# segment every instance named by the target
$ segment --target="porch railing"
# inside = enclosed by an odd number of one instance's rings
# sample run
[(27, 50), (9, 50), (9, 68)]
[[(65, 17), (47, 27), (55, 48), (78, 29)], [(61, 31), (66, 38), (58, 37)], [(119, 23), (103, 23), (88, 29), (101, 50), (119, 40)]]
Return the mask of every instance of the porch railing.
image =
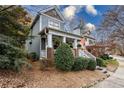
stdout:
[(40, 54), (40, 58), (44, 58), (43, 57), (47, 58), (47, 51), (45, 50), (41, 50)]
[(80, 48), (79, 52), (79, 56), (86, 57), (87, 58), (91, 58), (95, 60), (96, 60), (96, 57), (90, 53), (86, 50), (81, 50)]

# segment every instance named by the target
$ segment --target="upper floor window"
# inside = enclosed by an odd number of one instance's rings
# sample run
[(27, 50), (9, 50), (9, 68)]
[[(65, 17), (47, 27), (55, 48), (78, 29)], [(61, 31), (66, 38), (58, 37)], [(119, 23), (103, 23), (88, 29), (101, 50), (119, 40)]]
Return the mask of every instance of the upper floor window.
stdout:
[(60, 29), (60, 23), (56, 21), (50, 20), (48, 22), (48, 26), (53, 28)]

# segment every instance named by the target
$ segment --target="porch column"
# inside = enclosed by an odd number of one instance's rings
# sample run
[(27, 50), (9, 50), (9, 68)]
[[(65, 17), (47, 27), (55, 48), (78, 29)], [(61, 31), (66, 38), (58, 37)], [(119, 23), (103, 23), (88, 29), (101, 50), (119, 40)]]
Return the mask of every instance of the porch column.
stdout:
[(48, 42), (47, 49), (47, 58), (52, 61), (50, 62), (53, 62), (54, 58), (54, 52), (52, 40), (52, 34), (49, 33), (47, 36), (47, 44)]
[(77, 49), (77, 39), (75, 39), (74, 42), (74, 49)]
[(63, 43), (66, 43), (66, 37), (64, 35), (63, 39)]
[(78, 54), (77, 43), (77, 38), (76, 40), (75, 38), (73, 47), (75, 52), (75, 57), (78, 57), (79, 53)]
[(48, 47), (51, 48), (52, 48), (53, 44), (52, 43), (52, 34), (49, 33), (47, 38), (48, 42), (47, 40), (48, 44)]

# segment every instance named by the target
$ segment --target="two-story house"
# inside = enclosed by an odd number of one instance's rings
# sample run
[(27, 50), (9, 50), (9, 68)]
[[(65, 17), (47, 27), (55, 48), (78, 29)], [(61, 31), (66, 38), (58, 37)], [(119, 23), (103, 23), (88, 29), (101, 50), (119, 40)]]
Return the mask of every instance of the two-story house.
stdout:
[(78, 31), (76, 32), (72, 32), (74, 31), (70, 32), (66, 31), (64, 26), (65, 24), (65, 20), (63, 16), (59, 10), (56, 6), (51, 6), (53, 7), (50, 7), (46, 9), (39, 12), (35, 18), (32, 24), (31, 29), (30, 36), (34, 37), (30, 40), (27, 40), (26, 47), (27, 45), (27, 50), (29, 53), (32, 52), (36, 52), (39, 57), (40, 58), (44, 57), (49, 58), (50, 58), (50, 59), (54, 57), (54, 48), (53, 39), (55, 39), (55, 37), (59, 37), (60, 38), (62, 42), (66, 43), (70, 42), (72, 43), (72, 47), (74, 51), (74, 55), (77, 56), (78, 54), (77, 44), (81, 41), (84, 37), (80, 35)]

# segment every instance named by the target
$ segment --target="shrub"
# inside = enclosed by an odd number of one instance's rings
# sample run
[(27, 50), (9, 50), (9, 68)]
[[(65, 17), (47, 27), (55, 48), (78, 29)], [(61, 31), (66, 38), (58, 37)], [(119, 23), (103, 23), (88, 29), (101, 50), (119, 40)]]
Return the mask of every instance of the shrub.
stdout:
[(40, 60), (40, 66), (41, 70), (44, 70), (48, 67), (52, 67), (54, 65), (52, 60), (45, 58), (44, 58)]
[(31, 52), (31, 54), (30, 52), (28, 56), (30, 60), (31, 59), (33, 61), (34, 61), (38, 60), (38, 56), (35, 52)]
[(103, 54), (105, 55), (101, 55), (100, 58), (102, 58), (104, 60), (113, 59), (111, 56), (110, 58), (108, 54)]
[(59, 37), (55, 37), (54, 39), (53, 37), (53, 43), (54, 49), (58, 48), (58, 47), (61, 43), (61, 39)]
[[(10, 69), (16, 71), (20, 71), (22, 67), (26, 62), (26, 57), (24, 56), (26, 56), (24, 51), (21, 49), (15, 46), (16, 45), (12, 43), (16, 43), (15, 41), (10, 38), (6, 36), (2, 36), (1, 38), (0, 36), (0, 68), (3, 69)], [(11, 39), (13, 41), (11, 44)]]
[(80, 57), (76, 57), (78, 58), (75, 58), (73, 68), (72, 66), (72, 70), (76, 71), (86, 69), (88, 65), (88, 61), (87, 58)]
[(67, 42), (70, 47), (73, 48), (73, 44), (71, 42)]
[(64, 43), (62, 43), (61, 46), (60, 46), (56, 49), (55, 56), (55, 63), (57, 68), (65, 71), (70, 71), (74, 63), (74, 57), (71, 49), (69, 45)]
[(97, 66), (104, 67), (104, 60), (101, 58), (96, 58)]
[(88, 65), (87, 69), (90, 70), (95, 70), (96, 68), (96, 61), (92, 59), (88, 59)]

